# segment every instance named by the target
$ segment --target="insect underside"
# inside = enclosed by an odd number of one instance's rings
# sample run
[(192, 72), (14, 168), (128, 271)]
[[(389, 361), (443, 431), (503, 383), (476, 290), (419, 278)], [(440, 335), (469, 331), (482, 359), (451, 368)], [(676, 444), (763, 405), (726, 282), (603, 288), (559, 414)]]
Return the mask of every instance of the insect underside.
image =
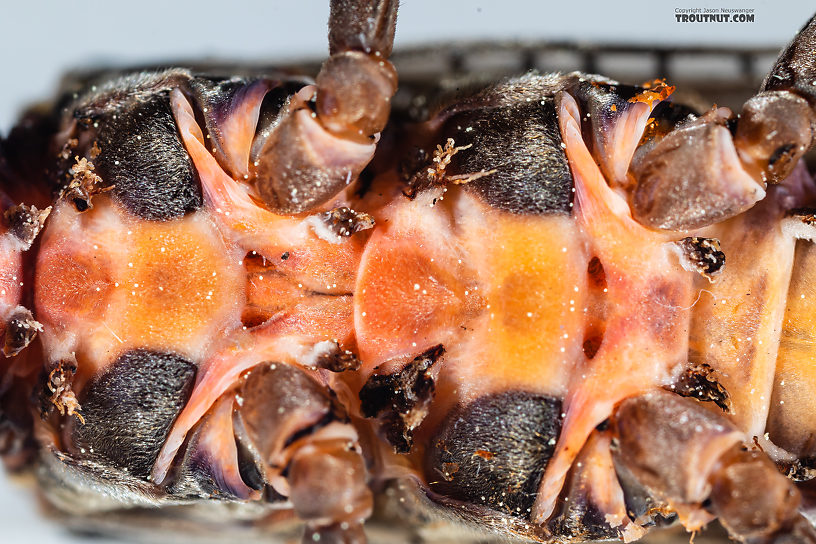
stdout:
[(460, 93), (419, 115), (426, 93), (403, 105), (391, 56), (397, 2), (333, 0), (329, 26), (330, 55), (315, 78), (243, 69), (239, 75), (188, 69), (88, 75), (48, 110), (31, 111), (0, 144), (0, 332), (4, 341), (0, 372), (0, 444), (9, 469), (33, 469), (45, 497), (71, 527), (139, 535), (139, 526), (205, 536), (226, 526), (246, 537), (353, 543), (399, 538), (551, 541), (636, 540), (653, 528), (674, 524), (696, 532), (717, 518), (732, 539), (750, 543), (816, 542), (812, 520), (816, 487), (816, 265), (816, 185), (802, 158), (812, 145), (816, 120), (816, 19), (811, 19), (781, 55), (759, 90), (736, 115), (726, 107), (700, 111), (684, 103), (664, 80), (633, 86), (586, 73), (529, 74)]

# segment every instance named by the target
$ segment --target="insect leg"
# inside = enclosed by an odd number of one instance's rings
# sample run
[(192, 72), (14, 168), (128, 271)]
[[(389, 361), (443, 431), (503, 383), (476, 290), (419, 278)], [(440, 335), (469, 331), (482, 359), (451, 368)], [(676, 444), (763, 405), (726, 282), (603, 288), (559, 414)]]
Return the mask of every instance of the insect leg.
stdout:
[(707, 410), (699, 402), (667, 392), (655, 392), (628, 399), (620, 404), (612, 419), (612, 429), (616, 436), (615, 454), (619, 463), (659, 502), (678, 513), (681, 523), (691, 530), (695, 530), (716, 515), (734, 539), (744, 542), (758, 543), (787, 541), (796, 542), (812, 542), (816, 536), (814, 530), (798, 511), (802, 497), (794, 486), (762, 452), (745, 448), (742, 443), (744, 436), (723, 415)]
[(365, 543), (362, 523), (372, 513), (373, 497), (367, 483), (367, 472), (355, 431), (347, 422), (345, 412), (334, 400), (328, 389), (303, 370), (291, 365), (268, 362), (247, 372), (238, 394), (233, 420), (241, 475), (250, 487), (257, 489), (267, 488), (267, 495), (287, 497), (299, 518), (307, 524), (303, 542)]
[(366, 540), (363, 530), (363, 521), (372, 514), (373, 496), (366, 484), (366, 469), (360, 450), (346, 439), (338, 438), (331, 440), (316, 440), (298, 450), (293, 458), (288, 479), (291, 489), (290, 498), (299, 517), (307, 522), (303, 543), (319, 541), (347, 544), (364, 544)]
[(255, 164), (256, 188), (266, 204), (278, 213), (299, 213), (313, 209), (331, 199), (346, 186), (354, 181), (373, 156), (379, 132), (385, 127), (390, 111), (390, 100), (396, 90), (396, 72), (387, 58), (391, 51), (397, 7), (397, 0), (379, 0), (375, 2), (336, 0), (332, 2), (329, 24), (330, 55), (317, 77), (315, 86), (306, 86), (290, 99), (287, 114), (261, 143)]
[(816, 60), (813, 55), (816, 50), (816, 15), (813, 16), (782, 53), (765, 79), (758, 95), (746, 102), (737, 125), (735, 142), (741, 154), (750, 156), (760, 170), (764, 179), (771, 183), (780, 182), (792, 172), (798, 161), (813, 144), (816, 127)]
[(816, 44), (816, 17), (810, 20), (781, 55), (756, 96), (747, 101), (738, 117), (726, 108), (716, 108), (697, 118), (684, 121), (646, 152), (636, 156), (630, 168), (636, 183), (632, 198), (632, 214), (641, 223), (650, 227), (676, 230), (702, 227), (741, 213), (764, 197), (766, 183), (779, 183), (788, 176), (804, 154), (813, 144), (816, 120), (816, 65), (813, 55)]
[(333, 0), (331, 4), (329, 31), (330, 58), (326, 61), (317, 77), (317, 113), (324, 126), (334, 133), (344, 135), (351, 139), (369, 138), (383, 129), (387, 121), (390, 110), (390, 99), (396, 90), (396, 71), (387, 59), (391, 52), (394, 36), (398, 0), (380, 0), (373, 2), (350, 0)]

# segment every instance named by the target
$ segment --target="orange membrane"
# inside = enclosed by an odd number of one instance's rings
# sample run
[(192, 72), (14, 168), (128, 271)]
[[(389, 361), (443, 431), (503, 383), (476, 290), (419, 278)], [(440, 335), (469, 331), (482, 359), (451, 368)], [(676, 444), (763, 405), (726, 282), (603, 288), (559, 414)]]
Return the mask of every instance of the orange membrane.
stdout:
[(580, 114), (573, 98), (564, 92), (560, 95), (559, 122), (576, 189), (576, 217), (604, 268), (607, 282), (607, 306), (606, 327), (602, 343), (592, 359), (584, 362), (573, 374), (565, 400), (565, 418), (555, 452), (543, 476), (532, 514), (533, 521), (544, 523), (551, 515), (569, 469), (593, 429), (610, 415), (616, 403), (626, 398), (670, 382), (672, 369), (686, 362), (690, 311), (692, 301), (691, 274), (683, 270), (669, 245), (668, 236), (641, 227), (632, 220), (626, 202), (610, 189), (583, 141), (580, 129)]
[[(205, 357), (200, 358), (198, 378), (189, 401), (179, 415), (155, 463), (152, 478), (157, 483), (163, 482), (168, 470), (186, 435), (219, 398), (235, 385), (244, 371), (258, 364), (269, 361), (312, 366), (319, 356), (330, 353), (332, 349), (354, 347), (351, 295), (365, 235), (345, 239), (322, 239), (307, 218), (276, 215), (257, 204), (257, 196), (245, 182), (231, 179), (204, 145), (204, 138), (188, 102), (180, 92), (174, 91), (171, 97), (174, 112), (184, 144), (193, 161), (201, 179), (206, 208), (210, 210), (218, 232), (231, 249), (232, 258), (244, 269), (238, 314), (245, 320), (226, 327)], [(248, 106), (236, 114), (255, 117), (257, 110)], [(231, 149), (230, 154), (234, 156), (241, 150)], [(234, 127), (245, 126), (235, 121)]]
[(384, 361), (409, 354), (418, 354), (439, 343), (448, 343), (457, 332), (478, 295), (477, 290), (467, 288), (474, 283), (473, 271), (463, 259), (456, 240), (452, 235), (448, 218), (426, 204), (425, 199), (409, 201), (403, 198), (375, 216), (382, 229), (375, 230), (362, 256), (355, 291), (355, 330), (365, 372)]
[(474, 217), (466, 218), (460, 223), (469, 234), (465, 239), (465, 247), (476, 271), (482, 297), (479, 316), (470, 323), (471, 332), (463, 339), (461, 347), (451, 346), (450, 351), (457, 354), (457, 361), (447, 366), (444, 379), (455, 384), (457, 395), (464, 403), (486, 394), (512, 390), (534, 391), (555, 396), (562, 396), (575, 361), (582, 349), (586, 292), (586, 270), (588, 257), (585, 246), (574, 222), (566, 215), (538, 216), (518, 216), (491, 210), (473, 200), (466, 199), (484, 217), (477, 222)]
[(441, 342), (446, 348), (432, 418), (445, 411), (442, 405), (447, 402), (467, 402), (484, 394), (511, 389), (524, 389), (559, 395), (564, 393), (565, 379), (582, 348), (587, 255), (579, 231), (568, 215), (529, 216), (512, 214), (491, 208), (460, 186), (450, 187), (444, 201), (433, 204), (439, 195), (422, 193), (413, 200), (398, 198), (374, 214), (379, 225), (363, 253), (355, 295), (355, 330), (366, 376), (377, 365), (395, 358), (412, 357)]
[(81, 374), (89, 378), (119, 354), (130, 349), (141, 348), (175, 352), (194, 359), (202, 355), (226, 324), (236, 323), (243, 292), (241, 268), (232, 257), (204, 211), (174, 221), (146, 222), (133, 220), (104, 197), (97, 197), (93, 211), (81, 216), (70, 204), (62, 203), (55, 210), (52, 227), (44, 237), (39, 255), (35, 285), (38, 315), (43, 319), (46, 340), (62, 346), (51, 353), (66, 357), (73, 351), (82, 359)]

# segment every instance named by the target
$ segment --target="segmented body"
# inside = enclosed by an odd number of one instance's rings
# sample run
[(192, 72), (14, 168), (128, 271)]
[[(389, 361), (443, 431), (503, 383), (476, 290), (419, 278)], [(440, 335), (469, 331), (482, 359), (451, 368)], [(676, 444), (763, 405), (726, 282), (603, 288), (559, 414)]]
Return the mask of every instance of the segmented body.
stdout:
[[(700, 115), (667, 100), (674, 90), (662, 82), (634, 88), (596, 76), (528, 74), (453, 100), (421, 122), (394, 121), (378, 136), (382, 111), (373, 108), (353, 119), (342, 106), (347, 94), (321, 95), (309, 80), (269, 75), (235, 78), (177, 70), (131, 74), (89, 83), (48, 114), (34, 116), (3, 141), (2, 188), (6, 193), (0, 300), (6, 338), (2, 398), (7, 459), (36, 464), (43, 489), (53, 504), (77, 516), (156, 506), (239, 505), (242, 519), (275, 529), (297, 519), (307, 523), (307, 538), (358, 542), (377, 493), (395, 479), (414, 489), (420, 509), (437, 510), (497, 532), (541, 541), (641, 537), (650, 526), (678, 518), (691, 531), (719, 515), (734, 537), (770, 541), (782, 534), (808, 540), (811, 530), (796, 511), (811, 506), (769, 459), (806, 481), (814, 452), (816, 380), (812, 379), (811, 285), (813, 178), (798, 161), (805, 146), (785, 143), (772, 157), (722, 109)], [(336, 53), (327, 65), (348, 77), (350, 65), (389, 100), (394, 76), (377, 51), (374, 61)], [(324, 66), (316, 88), (336, 90), (348, 84)], [(778, 98), (794, 110), (806, 101), (798, 95)], [(749, 500), (735, 501), (734, 486), (751, 496)]]

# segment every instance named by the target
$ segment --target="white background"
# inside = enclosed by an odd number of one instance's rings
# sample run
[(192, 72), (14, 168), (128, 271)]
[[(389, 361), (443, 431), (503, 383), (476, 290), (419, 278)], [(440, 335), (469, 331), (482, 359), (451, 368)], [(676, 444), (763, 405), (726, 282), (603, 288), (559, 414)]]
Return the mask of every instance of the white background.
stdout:
[[(252, 2), (147, 0), (126, 3), (107, 0), (63, 1), (0, 0), (0, 130), (7, 130), (24, 104), (51, 96), (61, 74), (75, 67), (92, 66), (97, 62), (136, 63), (210, 57), (225, 59), (262, 60), (324, 55), (326, 47), (327, 0), (261, 0)], [(805, 0), (713, 0), (554, 0), (404, 0), (399, 17), (396, 46), (479, 37), (587, 40), (610, 40), (644, 44), (684, 44), (783, 45), (813, 13), (813, 3)], [(741, 24), (682, 24), (675, 22), (674, 9), (680, 7), (727, 7), (756, 9), (756, 22)]]
[[(50, 97), (61, 75), (74, 67), (91, 67), (100, 62), (128, 64), (202, 58), (254, 60), (320, 58), (326, 51), (327, 2), (320, 0), (260, 0), (256, 2), (145, 0), (124, 3), (105, 0), (42, 2), (31, 0), (0, 0), (0, 131), (6, 132), (24, 104)], [(674, 0), (579, 0), (540, 1), (506, 0), (403, 0), (397, 30), (396, 47), (468, 38), (600, 40), (642, 44), (666, 44), (783, 46), (814, 12), (813, 1), (752, 0), (730, 1)], [(0, 472), (0, 541), (12, 543), (69, 544), (87, 541), (68, 535), (39, 517), (31, 492), (13, 487)], [(755, 8), (756, 22), (743, 24), (682, 24), (675, 22), (674, 9), (680, 7)], [(86, 542), (108, 543), (97, 539)]]

